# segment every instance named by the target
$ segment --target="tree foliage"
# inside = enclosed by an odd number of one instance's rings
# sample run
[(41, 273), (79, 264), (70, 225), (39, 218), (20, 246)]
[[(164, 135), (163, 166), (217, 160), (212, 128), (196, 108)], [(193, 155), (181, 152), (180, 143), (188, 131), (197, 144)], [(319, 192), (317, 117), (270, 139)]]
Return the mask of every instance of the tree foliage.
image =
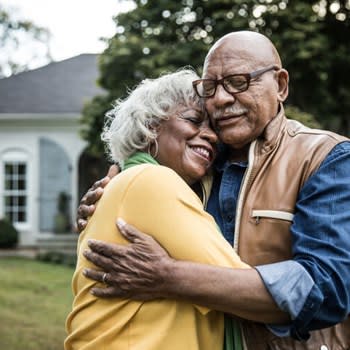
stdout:
[(224, 34), (237, 30), (254, 30), (267, 35), (276, 44), (285, 67), (290, 72), (290, 96), (287, 102), (300, 109), (292, 109), (294, 117), (299, 115), (295, 111), (301, 110), (309, 115), (314, 115), (323, 126), (350, 135), (350, 125), (347, 117), (350, 101), (350, 81), (345, 73), (350, 65), (350, 47), (348, 43), (350, 36), (350, 0), (328, 0), (308, 1), (272, 0), (181, 0), (177, 1), (161, 0), (157, 1), (143, 0), (135, 0), (135, 10), (115, 16), (116, 34), (108, 40), (108, 47), (100, 58), (100, 84), (109, 92), (108, 96), (95, 98), (85, 109), (83, 122), (89, 127), (85, 135), (96, 151), (102, 151), (99, 136), (103, 121), (103, 112), (110, 108), (113, 100), (125, 96), (127, 90), (146, 77), (156, 77), (166, 71), (172, 71), (190, 64), (200, 73), (204, 58), (210, 46)]
[(6, 8), (0, 4), (0, 49), (1, 53), (0, 60), (0, 77), (5, 76), (25, 70), (33, 59), (43, 59), (46, 63), (50, 58), (49, 51), (47, 46), (49, 39), (49, 33), (47, 29), (40, 27), (29, 21), (18, 18), (16, 10)]

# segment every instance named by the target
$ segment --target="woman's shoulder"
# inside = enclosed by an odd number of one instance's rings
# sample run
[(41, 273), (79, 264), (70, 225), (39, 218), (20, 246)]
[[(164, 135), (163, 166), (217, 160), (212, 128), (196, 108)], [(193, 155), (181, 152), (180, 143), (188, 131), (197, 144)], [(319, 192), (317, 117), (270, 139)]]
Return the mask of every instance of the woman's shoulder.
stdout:
[(168, 167), (160, 165), (148, 164), (141, 164), (143, 165), (136, 166), (127, 170), (128, 172), (130, 169), (130, 173), (126, 174), (133, 182), (137, 182), (139, 185), (144, 186), (152, 187), (153, 186), (160, 187), (164, 187), (168, 188), (170, 186), (189, 187), (185, 182), (175, 171)]
[(111, 187), (117, 190), (119, 186), (129, 193), (141, 193), (144, 195), (149, 195), (156, 199), (162, 200), (174, 198), (175, 197), (185, 199), (192, 201), (198, 202), (202, 205), (198, 197), (188, 185), (175, 171), (168, 167), (160, 165), (148, 164), (144, 164), (135, 166), (124, 171), (118, 175), (110, 183)]
[(184, 181), (175, 171), (168, 167), (160, 165), (150, 164), (140, 164), (127, 169), (123, 171), (112, 179), (108, 185), (109, 188), (117, 187), (121, 185), (130, 184), (150, 187), (151, 186), (157, 186), (159, 187), (172, 185), (181, 186), (188, 186)]

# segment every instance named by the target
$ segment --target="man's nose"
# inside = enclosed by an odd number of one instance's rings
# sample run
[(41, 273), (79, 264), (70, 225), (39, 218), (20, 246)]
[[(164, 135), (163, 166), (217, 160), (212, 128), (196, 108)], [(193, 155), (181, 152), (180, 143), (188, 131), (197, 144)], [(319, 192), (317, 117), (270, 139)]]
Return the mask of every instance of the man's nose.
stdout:
[(228, 104), (233, 104), (236, 100), (235, 96), (232, 94), (226, 91), (222, 85), (223, 84), (218, 84), (215, 94), (212, 98), (213, 100), (213, 104), (217, 106), (224, 106)]

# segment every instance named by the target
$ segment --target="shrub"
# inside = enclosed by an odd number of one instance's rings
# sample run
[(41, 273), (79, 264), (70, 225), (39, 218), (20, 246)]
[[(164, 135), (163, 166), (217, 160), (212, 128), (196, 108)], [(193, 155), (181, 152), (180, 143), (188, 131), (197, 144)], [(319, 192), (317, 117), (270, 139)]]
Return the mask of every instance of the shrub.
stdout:
[(59, 252), (60, 251), (45, 251), (47, 252), (42, 252), (38, 254), (37, 253), (36, 259), (40, 261), (45, 262), (73, 267), (75, 267), (76, 266), (77, 258), (75, 254)]
[(57, 201), (57, 213), (54, 218), (54, 232), (57, 233), (69, 233), (71, 228), (69, 213), (69, 201), (70, 199), (68, 195), (64, 192), (60, 192)]
[(320, 124), (315, 118), (312, 114), (301, 111), (300, 109), (294, 106), (288, 105), (285, 108), (285, 112), (287, 117), (298, 121), (311, 128), (317, 128), (315, 129), (322, 128)]
[(16, 246), (18, 242), (18, 236), (19, 236), (18, 232), (12, 224), (12, 223), (5, 219), (0, 219), (0, 248), (12, 248)]

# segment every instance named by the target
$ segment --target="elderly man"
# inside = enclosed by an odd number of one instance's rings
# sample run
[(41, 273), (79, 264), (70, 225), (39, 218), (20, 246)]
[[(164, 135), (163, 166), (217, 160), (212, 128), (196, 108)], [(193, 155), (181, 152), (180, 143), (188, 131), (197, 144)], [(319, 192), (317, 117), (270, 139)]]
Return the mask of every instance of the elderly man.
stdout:
[[(108, 288), (92, 290), (97, 295), (103, 297), (119, 296), (138, 299), (161, 298), (179, 298), (211, 307), (240, 317), (246, 349), (350, 349), (350, 322), (347, 318), (350, 312), (350, 190), (350, 143), (348, 139), (327, 131), (309, 129), (297, 122), (286, 119), (282, 104), (288, 96), (288, 73), (282, 66), (278, 53), (272, 43), (264, 36), (254, 32), (243, 31), (231, 33), (218, 40), (210, 50), (204, 62), (203, 78), (193, 83), (195, 90), (205, 101), (206, 108), (224, 146), (213, 170), (213, 178), (207, 209), (215, 218), (227, 240), (233, 244), (244, 262), (256, 267), (252, 270), (236, 270), (174, 260), (153, 240), (127, 224), (121, 224), (120, 229), (130, 241), (130, 245), (118, 246), (96, 241), (90, 243), (91, 250), (85, 256), (104, 271), (88, 270), (85, 275), (96, 280), (106, 282)], [(83, 203), (90, 204), (101, 194), (100, 190), (89, 195)]]

